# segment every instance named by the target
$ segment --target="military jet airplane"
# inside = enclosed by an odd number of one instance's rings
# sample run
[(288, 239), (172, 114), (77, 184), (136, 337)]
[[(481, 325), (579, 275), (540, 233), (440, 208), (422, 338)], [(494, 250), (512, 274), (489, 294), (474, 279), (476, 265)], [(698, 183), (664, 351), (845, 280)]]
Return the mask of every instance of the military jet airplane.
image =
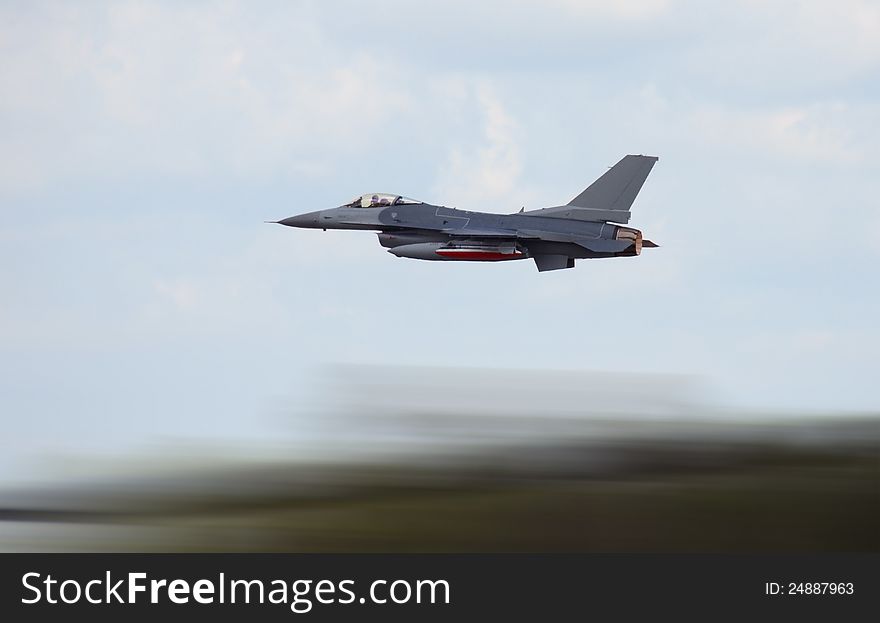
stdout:
[(566, 205), (520, 212), (506, 215), (468, 211), (431, 204), (397, 195), (378, 193), (362, 195), (342, 206), (286, 218), (276, 223), (293, 227), (321, 229), (344, 229), (377, 231), (380, 244), (397, 257), (431, 260), (480, 261), (498, 261), (533, 258), (539, 272), (575, 267), (575, 259), (638, 256), (644, 248), (659, 246), (643, 237), (641, 231), (614, 223), (629, 223), (631, 206), (658, 157), (628, 154)]

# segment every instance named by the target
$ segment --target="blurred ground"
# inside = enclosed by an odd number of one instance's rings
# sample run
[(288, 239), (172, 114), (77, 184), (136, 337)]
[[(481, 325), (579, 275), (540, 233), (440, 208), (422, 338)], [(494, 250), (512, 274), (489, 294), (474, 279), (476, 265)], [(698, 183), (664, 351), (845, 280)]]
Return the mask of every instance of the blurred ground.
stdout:
[[(548, 382), (546, 392), (530, 387), (528, 400), (511, 389), (523, 379), (507, 378), (517, 408), (486, 409), (486, 397), (506, 390), (494, 386), (488, 394), (463, 386), (453, 410), (436, 399), (450, 388), (434, 373), (430, 392), (411, 381), (394, 401), (380, 382), (366, 384), (385, 398), (383, 402), (349, 390), (342, 401), (300, 421), (304, 440), (237, 457), (219, 452), (189, 463), (156, 456), (153, 465), (141, 458), (139, 469), (102, 469), (100, 477), (8, 490), (0, 495), (0, 548), (5, 550), (218, 551), (352, 552), (469, 551), (689, 552), (880, 551), (880, 418), (873, 416), (814, 415), (777, 417), (711, 413), (682, 394), (678, 400), (653, 401), (643, 382), (640, 400), (665, 405), (660, 411), (612, 400), (600, 410), (595, 406), (634, 384), (633, 378), (590, 377), (559, 403), (557, 386)], [(485, 374), (476, 376), (479, 387), (491, 388)], [(457, 372), (445, 381), (468, 385)], [(584, 394), (592, 396), (590, 410), (583, 406)], [(306, 423), (321, 423), (305, 435)], [(460, 398), (471, 392), (471, 408)], [(666, 392), (676, 383), (659, 382)], [(504, 405), (512, 396), (490, 402)]]

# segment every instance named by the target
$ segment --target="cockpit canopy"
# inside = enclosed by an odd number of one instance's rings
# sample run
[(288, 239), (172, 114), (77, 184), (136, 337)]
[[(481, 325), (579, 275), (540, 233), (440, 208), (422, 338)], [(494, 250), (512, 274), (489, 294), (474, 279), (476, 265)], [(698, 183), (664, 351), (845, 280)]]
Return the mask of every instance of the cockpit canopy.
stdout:
[(398, 195), (382, 193), (369, 193), (355, 198), (344, 206), (351, 207), (361, 207), (365, 208), (386, 206), (408, 204), (419, 204), (424, 202)]

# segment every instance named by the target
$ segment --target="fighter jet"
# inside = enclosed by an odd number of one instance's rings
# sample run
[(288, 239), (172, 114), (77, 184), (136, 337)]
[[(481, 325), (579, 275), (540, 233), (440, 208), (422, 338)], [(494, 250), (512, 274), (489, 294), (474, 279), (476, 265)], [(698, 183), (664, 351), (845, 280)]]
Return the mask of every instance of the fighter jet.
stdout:
[(377, 230), (380, 245), (397, 257), (429, 260), (494, 262), (532, 258), (540, 272), (574, 267), (576, 259), (638, 256), (643, 249), (659, 246), (649, 240), (645, 240), (639, 230), (619, 225), (629, 223), (631, 206), (658, 157), (628, 154), (566, 205), (507, 214), (475, 212), (432, 204), (394, 194), (376, 193), (362, 195), (339, 207), (293, 216), (276, 222), (286, 226), (319, 229)]

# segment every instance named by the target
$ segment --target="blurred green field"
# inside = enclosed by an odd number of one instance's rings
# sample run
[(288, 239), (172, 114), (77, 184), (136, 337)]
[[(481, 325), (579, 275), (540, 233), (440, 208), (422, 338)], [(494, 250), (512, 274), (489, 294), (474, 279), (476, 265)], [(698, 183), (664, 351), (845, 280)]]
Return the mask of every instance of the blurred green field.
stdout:
[(665, 469), (656, 465), (593, 476), (578, 475), (504, 478), (497, 472), (465, 471), (452, 475), (447, 468), (436, 472), (404, 466), (365, 467), (357, 473), (357, 487), (315, 498), (280, 494), (242, 502), (208, 498), (193, 506), (151, 516), (149, 523), (163, 527), (164, 539), (151, 547), (196, 551), (392, 552), (757, 552), (880, 551), (880, 463), (874, 455), (832, 455), (763, 449), (746, 460), (699, 469), (674, 466)]
[(28, 492), (0, 507), (0, 549), (26, 551), (397, 552), (880, 552), (880, 419), (833, 420), (701, 427), (665, 422), (653, 428), (615, 425), (613, 433), (549, 441), (522, 440), (516, 444), (446, 446), (432, 454), (388, 454), (367, 459), (336, 452), (318, 460), (293, 457), (234, 462), (212, 459), (197, 469), (167, 463), (161, 476), (117, 477), (106, 482)]

